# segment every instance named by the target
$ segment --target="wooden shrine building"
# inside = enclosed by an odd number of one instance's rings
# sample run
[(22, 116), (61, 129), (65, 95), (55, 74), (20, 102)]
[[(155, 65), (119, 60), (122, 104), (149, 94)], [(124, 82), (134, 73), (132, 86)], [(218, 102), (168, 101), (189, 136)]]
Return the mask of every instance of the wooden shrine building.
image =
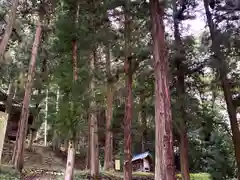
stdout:
[(145, 153), (138, 154), (134, 156), (133, 155), (132, 161), (133, 171), (149, 172), (153, 172), (154, 170), (154, 164), (151, 154), (148, 152), (143, 152)]
[[(22, 106), (22, 104), (13, 99), (12, 102), (12, 106), (10, 115), (8, 121), (6, 132), (6, 138), (8, 138), (10, 140), (15, 140), (16, 138), (17, 133), (18, 129), (18, 126), (21, 114)], [(5, 112), (6, 108), (6, 103), (8, 95), (4, 92), (1, 89), (0, 91), (0, 111)], [(33, 116), (31, 112), (29, 113), (28, 124), (28, 133), (29, 131), (29, 126), (30, 128), (33, 122)]]

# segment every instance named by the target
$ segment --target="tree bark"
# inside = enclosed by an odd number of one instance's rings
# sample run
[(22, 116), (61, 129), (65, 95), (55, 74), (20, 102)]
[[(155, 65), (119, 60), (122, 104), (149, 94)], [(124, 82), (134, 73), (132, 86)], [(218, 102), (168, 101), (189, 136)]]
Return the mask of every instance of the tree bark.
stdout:
[(141, 152), (144, 153), (146, 149), (145, 145), (146, 143), (147, 124), (146, 123), (146, 110), (144, 105), (145, 101), (144, 92), (139, 92), (141, 93), (140, 98), (140, 106), (139, 115), (139, 119), (141, 126)]
[(156, 128), (155, 147), (155, 180), (175, 180), (175, 173), (173, 161), (174, 161), (173, 150), (172, 124), (172, 120), (168, 80), (168, 73), (167, 50), (164, 35), (164, 27), (163, 20), (164, 10), (162, 4), (160, 5), (158, 0), (150, 0), (150, 4), (151, 22), (152, 28), (153, 50), (154, 67), (155, 83), (155, 124)]
[(78, 73), (77, 62), (77, 44), (76, 40), (74, 40), (72, 41), (73, 51), (73, 77), (74, 81), (77, 81), (78, 77)]
[[(60, 144), (59, 146), (60, 142), (59, 144), (59, 138), (56, 130), (54, 126), (56, 125), (53, 125), (52, 129), (54, 129), (53, 131), (52, 146), (53, 150), (59, 150)], [(56, 108), (56, 112), (58, 116), (59, 110), (59, 101), (60, 91), (58, 86), (57, 88), (57, 93)]]
[(209, 4), (208, 0), (204, 0), (204, 4), (207, 20), (208, 25), (212, 42), (212, 50), (219, 64), (219, 69), (221, 86), (223, 90), (224, 94), (224, 97), (226, 102), (228, 114), (229, 116), (232, 133), (232, 139), (234, 147), (235, 155), (236, 160), (237, 164), (238, 173), (237, 174), (238, 180), (240, 180), (240, 132), (236, 114), (236, 107), (234, 106), (232, 93), (230, 88), (229, 81), (227, 77), (227, 65), (223, 58), (224, 58), (224, 54), (221, 51), (219, 39), (219, 34), (212, 18), (212, 15), (209, 9), (208, 3)]
[[(42, 99), (41, 99), (36, 102), (35, 107), (36, 113), (34, 115), (33, 119), (33, 123), (32, 127), (30, 131), (30, 138), (29, 143), (31, 143), (32, 144), (28, 144), (28, 150), (31, 151), (32, 151), (32, 147), (33, 139), (34, 139), (36, 134), (35, 130), (34, 123), (38, 120), (40, 111), (41, 110), (40, 103)], [(45, 56), (42, 63), (40, 78), (41, 82), (37, 89), (37, 95), (41, 97), (43, 84), (44, 83), (47, 77), (47, 59)], [(42, 31), (42, 42), (44, 42), (46, 38), (46, 33), (44, 29)], [(43, 19), (44, 14), (42, 14), (41, 12), (40, 16), (41, 22)], [(44, 52), (43, 47), (41, 49), (42, 52)], [(41, 48), (41, 45), (40, 46)]]
[(31, 151), (32, 151), (33, 140), (35, 137), (35, 130), (34, 130), (31, 128), (30, 127), (29, 137), (28, 150)]
[(88, 126), (88, 135), (87, 139), (88, 143), (87, 141), (88, 147), (87, 146), (88, 150), (87, 148), (86, 163), (86, 169), (90, 169), (90, 159), (91, 149), (90, 144), (91, 146), (91, 139), (90, 141), (91, 135), (91, 131), (90, 133), (91, 129), (91, 117), (89, 112), (87, 112)]
[(75, 151), (76, 153), (75, 145), (75, 141), (73, 140), (69, 140), (68, 151), (67, 162), (65, 174), (65, 180), (73, 180), (73, 175), (75, 163)]
[(4, 33), (4, 35), (1, 41), (0, 42), (0, 62), (2, 62), (4, 57), (4, 54), (6, 50), (8, 42), (11, 36), (12, 31), (16, 18), (16, 12), (18, 4), (18, 0), (12, 0), (12, 4), (10, 12), (9, 21), (7, 25), (6, 29)]
[(132, 114), (133, 101), (132, 92), (132, 81), (131, 62), (128, 60), (127, 59), (125, 63), (126, 81), (126, 86), (127, 94), (125, 102), (124, 124), (124, 179), (127, 180), (131, 180), (132, 178), (132, 151), (131, 153), (132, 147), (132, 141), (131, 132)]
[(180, 142), (180, 154), (181, 172), (183, 180), (190, 180), (189, 166), (188, 149), (188, 142), (187, 129), (186, 120), (187, 118), (184, 103), (185, 105), (185, 72), (186, 70), (184, 66), (185, 56), (185, 52), (183, 48), (183, 44), (181, 38), (179, 30), (179, 21), (175, 15), (178, 12), (177, 7), (176, 1), (173, 1), (173, 9), (174, 27), (175, 47), (175, 55), (176, 57), (175, 62), (177, 70), (177, 85), (176, 89), (178, 96), (178, 103), (177, 103), (179, 106), (178, 111), (180, 115), (180, 124), (179, 128)]
[(104, 166), (104, 170), (114, 169), (113, 168), (113, 134), (111, 128), (112, 115), (113, 103), (113, 93), (114, 95), (113, 89), (113, 85), (111, 71), (110, 52), (109, 46), (107, 49), (106, 64), (107, 77), (108, 81), (107, 86), (107, 100), (106, 119), (106, 130), (105, 145), (105, 149)]
[(125, 102), (124, 123), (124, 180), (131, 180), (132, 178), (132, 139), (131, 135), (132, 117), (133, 100), (132, 93), (132, 64), (130, 56), (131, 55), (130, 50), (130, 0), (126, 0), (124, 16), (125, 18), (125, 48), (125, 60), (124, 62), (125, 80), (126, 95)]
[(91, 123), (90, 130), (90, 173), (91, 177), (96, 178), (100, 177), (99, 176), (99, 156), (98, 137), (98, 126), (97, 117), (96, 113), (97, 113), (96, 109), (95, 94), (95, 79), (94, 74), (96, 59), (96, 50), (94, 50), (92, 59), (91, 60), (90, 65), (93, 75), (90, 87), (92, 94), (92, 99), (90, 103), (91, 115), (90, 119)]
[(182, 176), (184, 180), (190, 180), (189, 166), (188, 149), (188, 138), (187, 134), (186, 115), (184, 104), (185, 89), (184, 84), (184, 74), (183, 76), (184, 71), (182, 68), (178, 67), (177, 93), (178, 93), (179, 101), (178, 103), (180, 106), (179, 110), (180, 114), (180, 119), (181, 117), (179, 129), (180, 133), (180, 156), (181, 170)]
[(190, 180), (189, 166), (188, 155), (188, 139), (186, 129), (183, 127), (181, 127), (180, 142), (180, 154), (181, 172), (183, 180)]
[(18, 135), (15, 146), (17, 147), (15, 162), (14, 161), (15, 168), (21, 172), (21, 171), (23, 167), (23, 154), (25, 141), (27, 130), (28, 121), (29, 111), (29, 106), (31, 95), (32, 86), (35, 73), (36, 61), (37, 52), (39, 44), (40, 44), (41, 30), (41, 24), (39, 20), (36, 30), (36, 32), (35, 37), (32, 49), (32, 53), (30, 63), (29, 65), (28, 76), (23, 103), (21, 115), (19, 123), (18, 131)]
[(106, 170), (113, 169), (113, 134), (111, 128), (112, 113), (113, 103), (113, 89), (112, 84), (108, 84), (107, 91), (107, 103), (106, 120), (106, 132), (105, 147), (105, 151), (104, 168)]
[(54, 129), (53, 133), (52, 142), (52, 149), (55, 151), (60, 149), (58, 149), (59, 147), (59, 138), (57, 137), (57, 133)]

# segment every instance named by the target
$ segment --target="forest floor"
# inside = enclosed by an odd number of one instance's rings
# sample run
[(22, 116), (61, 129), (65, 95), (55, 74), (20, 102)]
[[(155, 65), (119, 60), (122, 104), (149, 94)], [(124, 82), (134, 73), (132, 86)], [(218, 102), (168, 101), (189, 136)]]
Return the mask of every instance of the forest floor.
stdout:
[[(23, 172), (22, 176), (18, 173), (12, 168), (8, 166), (2, 166), (0, 170), (0, 179), (3, 180), (28, 180), (63, 180), (63, 174), (60, 175), (56, 173), (55, 174), (51, 174), (43, 171), (37, 170), (34, 172), (35, 171), (24, 173)], [(123, 180), (123, 178), (122, 173), (104, 172), (100, 172), (100, 180)], [(87, 171), (75, 171), (75, 176), (74, 180), (88, 180), (92, 179)], [(154, 176), (151, 174), (133, 174), (133, 180), (154, 180)]]
[[(66, 163), (66, 154), (63, 152), (55, 152), (50, 148), (34, 145), (32, 151), (25, 149), (24, 154), (24, 161), (23, 180), (57, 180), (63, 179), (63, 173), (65, 169)], [(3, 163), (1, 167), (0, 175), (0, 179), (9, 180), (15, 180), (20, 179), (19, 174), (15, 172), (11, 164), (11, 160), (13, 153), (14, 143), (6, 143), (4, 146), (2, 161)], [(83, 170), (85, 166), (82, 162), (86, 161), (80, 157), (76, 157), (75, 172), (76, 180), (90, 179), (88, 172)], [(101, 172), (101, 176), (100, 179), (105, 180), (123, 180), (123, 174), (115, 172)], [(149, 176), (143, 175), (133, 174), (134, 178), (133, 179), (149, 180), (154, 179), (153, 174), (149, 174)]]
[[(65, 169), (67, 154), (62, 152), (54, 152), (49, 148), (41, 146), (34, 146), (32, 151), (25, 150), (24, 155), (24, 168), (21, 180), (62, 180)], [(13, 168), (11, 164), (11, 160), (13, 152), (13, 147), (14, 145), (10, 143), (4, 145), (3, 157), (2, 158), (3, 163), (0, 169), (0, 180), (20, 180), (20, 175)], [(78, 156), (76, 157), (75, 172), (75, 176), (74, 180), (87, 180), (91, 179), (89, 175), (88, 171), (84, 171), (85, 164), (84, 166), (85, 159)], [(123, 180), (123, 173), (115, 172), (107, 172), (101, 171), (100, 180)], [(154, 173), (147, 173), (133, 172), (133, 180), (154, 180)], [(204, 173), (200, 173), (198, 174), (193, 174), (191, 179), (198, 180), (210, 180), (209, 175)]]

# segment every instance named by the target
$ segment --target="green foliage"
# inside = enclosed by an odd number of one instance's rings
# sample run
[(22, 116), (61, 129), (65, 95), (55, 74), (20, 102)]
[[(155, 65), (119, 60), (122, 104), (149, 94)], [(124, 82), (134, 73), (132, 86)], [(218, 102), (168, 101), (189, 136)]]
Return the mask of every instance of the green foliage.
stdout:
[(191, 172), (207, 172), (211, 174), (212, 179), (229, 179), (233, 178), (236, 172), (235, 171), (236, 167), (234, 161), (234, 151), (231, 142), (231, 136), (226, 128), (226, 122), (222, 118), (219, 113), (219, 111), (212, 111), (210, 107), (205, 105), (202, 109), (202, 123), (207, 124), (201, 128), (190, 135), (189, 144), (190, 154), (189, 152)]
[[(211, 175), (206, 173), (197, 173), (195, 174), (190, 174), (190, 179), (193, 180), (212, 180)], [(179, 173), (177, 176), (177, 180), (182, 180), (181, 176)]]
[(234, 176), (236, 172), (236, 167), (234, 159), (234, 152), (231, 141), (231, 137), (225, 133), (223, 133), (223, 129), (219, 128), (218, 130), (212, 133), (211, 140), (207, 149), (206, 154), (206, 167), (207, 172), (209, 172), (214, 180), (219, 180), (230, 179), (234, 178)]
[[(86, 120), (87, 115), (86, 112), (82, 106), (76, 105), (76, 103), (72, 102), (67, 102), (66, 104), (66, 99), (64, 102), (60, 103), (60, 112), (57, 118), (56, 125), (55, 123), (55, 128), (59, 129), (60, 132), (63, 138), (67, 137), (71, 139), (72, 137), (73, 139), (76, 137), (76, 133), (82, 130), (83, 127), (87, 125)], [(69, 101), (68, 98), (67, 101)]]
[(19, 180), (19, 177), (9, 173), (0, 173), (0, 179), (9, 180)]
[(19, 180), (20, 178), (19, 172), (18, 174), (17, 172), (13, 170), (9, 170), (9, 168), (1, 167), (0, 168), (0, 179), (5, 180)]
[[(87, 140), (88, 132), (88, 120), (89, 104), (92, 100), (96, 101), (98, 110), (106, 107), (105, 96), (105, 89), (107, 81), (105, 55), (103, 51), (106, 45), (110, 47), (111, 55), (111, 72), (115, 91), (114, 96), (112, 127), (114, 142), (114, 155), (119, 155), (123, 160), (123, 128), (125, 91), (123, 63), (125, 59), (124, 52), (124, 21), (122, 8), (125, 4), (124, 0), (104, 1), (95, 1), (95, 4), (86, 0), (81, 1), (77, 17), (77, 1), (71, 0), (60, 0), (52, 7), (54, 11), (47, 10), (45, 20), (50, 22), (43, 25), (43, 33), (41, 45), (38, 52), (36, 73), (33, 91), (40, 89), (41, 93), (32, 94), (31, 105), (39, 104), (41, 110), (34, 123), (36, 127), (40, 127), (45, 117), (44, 102), (46, 95), (45, 90), (49, 87), (48, 115), (47, 120), (51, 128), (49, 132), (49, 140), (55, 130), (61, 139), (76, 138), (76, 133)], [(167, 32), (166, 38), (169, 49), (169, 56), (170, 74), (169, 78), (171, 95), (172, 113), (174, 124), (174, 138), (175, 146), (179, 145), (179, 125), (181, 121), (178, 96), (176, 92), (176, 59), (180, 59), (185, 55), (183, 64), (187, 72), (194, 71), (185, 75), (185, 87), (186, 91), (184, 101), (189, 141), (189, 155), (190, 171), (195, 173), (202, 172), (210, 173), (213, 179), (231, 179), (235, 174), (234, 153), (226, 119), (222, 117), (222, 111), (226, 112), (223, 107), (218, 106), (224, 98), (220, 88), (218, 75), (215, 71), (219, 65), (214, 57), (210, 55), (210, 45), (209, 34), (204, 31), (200, 38), (196, 35), (192, 36), (186, 35), (187, 31), (183, 21), (180, 32), (183, 44), (180, 48), (175, 46), (174, 40), (171, 36), (172, 31)], [(146, 124), (144, 128), (145, 142), (145, 149), (150, 151), (154, 155), (155, 148), (154, 95), (154, 77), (151, 59), (151, 40), (149, 28), (149, 5), (144, 1), (131, 1), (130, 6), (131, 24), (131, 42), (130, 49), (134, 73), (133, 78), (133, 94), (132, 145), (133, 154), (141, 152), (143, 126), (138, 117), (141, 110), (145, 115)], [(19, 11), (20, 33), (23, 42), (12, 41), (8, 44), (11, 55), (8, 63), (0, 66), (1, 78), (1, 88), (6, 89), (10, 81), (18, 81), (18, 89), (16, 95), (21, 101), (24, 95), (26, 75), (30, 58), (35, 29), (32, 11), (25, 14)], [(221, 38), (221, 43), (227, 64), (233, 92), (236, 96), (239, 92), (239, 72), (237, 65), (239, 54), (239, 47), (238, 26), (230, 23), (221, 26)], [(75, 83), (73, 80), (72, 41), (77, 41), (77, 57), (78, 79)], [(187, 5), (186, 14), (194, 14), (198, 1), (192, 1)], [(25, 5), (19, 4), (20, 9), (37, 9), (38, 5), (34, 0)], [(43, 83), (41, 69), (43, 59), (47, 59), (47, 73), (46, 78)], [(89, 64), (96, 49), (97, 55), (96, 69), (92, 73)], [(191, 174), (191, 179), (210, 179), (209, 174)], [(94, 92), (95, 96), (93, 98), (89, 88), (93, 75), (96, 79)], [(0, 6), (0, 16), (5, 11), (8, 5)], [(105, 137), (104, 126), (99, 132), (99, 137)], [(166, 22), (172, 22), (172, 16), (166, 16)], [(210, 94), (214, 92), (218, 101), (213, 100)], [(61, 93), (57, 103), (57, 88)], [(185, 54), (178, 54), (179, 49), (184, 50)], [(217, 21), (221, 17), (216, 11)], [(204, 69), (212, 69), (207, 74)], [(98, 117), (99, 121), (104, 121), (103, 117)], [(170, 8), (171, 2), (165, 7)], [(52, 5), (53, 1), (46, 1)], [(34, 115), (37, 109), (33, 110)], [(216, 107), (212, 106), (217, 103)]]

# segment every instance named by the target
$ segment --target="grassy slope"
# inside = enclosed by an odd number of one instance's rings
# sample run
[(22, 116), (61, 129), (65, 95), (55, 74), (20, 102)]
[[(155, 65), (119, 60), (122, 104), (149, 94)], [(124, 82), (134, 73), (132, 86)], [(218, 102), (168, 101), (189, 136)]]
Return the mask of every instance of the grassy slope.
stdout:
[[(152, 173), (138, 172), (134, 172), (133, 175), (133, 179), (136, 180), (154, 180), (154, 174)], [(101, 176), (108, 179), (117, 180), (123, 180), (123, 173), (109, 172), (101, 172)], [(195, 174), (191, 174), (191, 180), (211, 180), (211, 178), (209, 174), (205, 173), (197, 173)], [(76, 173), (77, 180), (83, 179), (81, 178), (87, 179), (89, 175), (88, 172), (81, 171), (80, 173), (80, 171)], [(181, 175), (178, 174), (177, 176), (178, 180), (181, 180)]]

